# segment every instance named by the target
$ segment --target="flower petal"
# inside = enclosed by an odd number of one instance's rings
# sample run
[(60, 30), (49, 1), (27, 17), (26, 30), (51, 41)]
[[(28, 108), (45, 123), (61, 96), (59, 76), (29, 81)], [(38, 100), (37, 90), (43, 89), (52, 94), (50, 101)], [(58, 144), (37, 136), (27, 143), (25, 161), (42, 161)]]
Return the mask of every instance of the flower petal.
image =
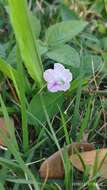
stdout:
[(68, 90), (70, 87), (70, 82), (69, 82), (65, 83), (65, 84), (61, 86), (61, 91), (65, 91), (64, 92)]
[(54, 70), (53, 69), (49, 69), (45, 71), (43, 77), (45, 80), (45, 81), (50, 82), (50, 83), (54, 81), (54, 75), (55, 77), (54, 72)]
[(69, 69), (65, 69), (65, 70), (62, 74), (65, 80), (65, 81), (70, 82), (71, 82), (73, 77), (72, 78), (72, 74)]
[(55, 63), (54, 66), (54, 70), (59, 71), (63, 71), (65, 69), (63, 65), (59, 63)]
[(48, 83), (47, 87), (50, 92), (56, 92), (60, 91), (60, 84), (54, 83)]
[(61, 79), (65, 81), (70, 81), (68, 82), (72, 81), (72, 74), (69, 69), (65, 69), (64, 66), (59, 63), (55, 63), (54, 67), (55, 75), (55, 79), (60, 80), (61, 80)]

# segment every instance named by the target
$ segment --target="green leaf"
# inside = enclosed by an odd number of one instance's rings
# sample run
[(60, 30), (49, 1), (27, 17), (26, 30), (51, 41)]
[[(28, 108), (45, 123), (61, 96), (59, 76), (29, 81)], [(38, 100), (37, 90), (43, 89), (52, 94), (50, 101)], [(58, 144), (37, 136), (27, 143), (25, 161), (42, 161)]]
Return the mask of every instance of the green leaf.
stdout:
[(9, 11), (12, 24), (14, 29), (17, 42), (18, 42), (22, 58), (23, 58), (24, 62), (25, 65), (30, 75), (37, 83), (39, 87), (42, 87), (43, 85), (43, 68), (40, 56), (38, 49), (38, 43), (37, 43), (33, 28), (32, 29), (32, 25), (30, 21), (30, 13), (27, 6), (27, 0), (17, 0), (19, 1), (13, 0), (8, 0), (9, 4)]
[(94, 67), (94, 72), (96, 72), (101, 69), (102, 66), (103, 68), (103, 62), (101, 56), (94, 55), (88, 54), (86, 55), (84, 55), (83, 58), (83, 66), (82, 64), (84, 74), (89, 76), (90, 75), (94, 74), (93, 73), (93, 69)]
[[(15, 87), (15, 85), (14, 81), (16, 81), (17, 84), (20, 79), (18, 75), (18, 74), (17, 70), (12, 67), (12, 66), (2, 59), (0, 57), (0, 71), (5, 75), (3, 76), (7, 77), (13, 81)], [(25, 86), (25, 91), (28, 92), (30, 91), (30, 88), (28, 84), (27, 78), (25, 76), (25, 81), (24, 88)]]
[[(58, 106), (61, 107), (63, 103), (64, 99), (64, 97), (62, 93), (50, 93), (48, 92), (43, 95), (42, 96), (42, 97), (44, 101), (47, 112), (50, 118), (51, 118), (59, 111)], [(44, 112), (43, 107), (41, 100), (41, 98), (39, 94), (38, 94), (34, 96), (30, 103), (29, 108), (29, 112), (38, 120), (43, 123), (46, 122), (46, 117)], [(34, 123), (34, 121), (30, 116), (30, 120), (28, 121), (30, 124)], [(37, 121), (36, 123), (38, 123)]]
[(37, 38), (39, 37), (41, 29), (41, 25), (39, 20), (36, 16), (36, 14), (31, 12), (30, 15), (30, 17), (31, 21), (30, 19), (34, 33)]
[[(24, 172), (28, 178), (29, 179), (31, 179), (33, 183), (34, 187), (34, 189), (40, 190), (39, 189), (38, 184), (35, 178), (29, 169), (26, 165), (21, 156), (19, 151), (17, 147), (18, 147), (18, 145), (16, 140), (15, 133), (13, 137), (14, 138), (10, 138), (10, 134), (11, 134), (10, 132), (8, 137), (5, 132), (0, 127), (0, 137), (3, 142), (4, 142), (5, 146), (7, 146), (8, 150), (14, 157), (16, 161)], [(0, 94), (0, 101), (4, 117), (5, 121), (5, 126), (8, 130), (9, 128), (9, 131), (13, 130), (15, 128), (12, 128), (10, 121), (9, 123), (9, 118), (7, 110)]]
[(61, 17), (63, 21), (71, 20), (78, 19), (79, 19), (79, 17), (76, 13), (76, 12), (70, 9), (69, 8), (69, 7), (63, 4), (60, 11), (61, 11)]
[(17, 84), (20, 96), (19, 99), (20, 97), (19, 101), (20, 99), (21, 116), (22, 126), (23, 142), (23, 148), (24, 152), (28, 151), (29, 149), (29, 140), (27, 121), (26, 107), (26, 103), (25, 88), (24, 89), (25, 81), (24, 72), (23, 68), (22, 59), (21, 59), (19, 50), (17, 47), (17, 59), (18, 65), (17, 69), (18, 75), (20, 79), (21, 80), (18, 80)]
[(10, 52), (6, 60), (9, 64), (16, 66), (16, 46), (14, 46)]
[(39, 51), (41, 56), (45, 54), (46, 54), (46, 53), (48, 50), (47, 46), (42, 42), (43, 41), (38, 40), (39, 47)]
[(93, 74), (93, 69), (94, 67), (94, 72), (96, 72), (100, 70), (100, 69), (104, 67), (103, 61), (101, 56), (89, 54), (84, 54), (82, 57), (82, 62), (80, 68), (77, 68), (72, 67), (72, 71), (74, 79), (75, 78), (77, 78), (80, 72), (80, 69), (82, 66), (81, 72), (83, 73), (83, 77), (91, 77)]
[(95, 12), (99, 14), (101, 14), (102, 10), (103, 12), (104, 6), (104, 1), (102, 0), (96, 0), (94, 3), (93, 2), (91, 7), (90, 10)]
[(51, 51), (47, 53), (47, 55), (49, 58), (54, 60), (65, 65), (71, 66), (74, 67), (79, 67), (80, 65), (80, 58), (78, 52), (73, 48), (68, 45), (64, 45), (62, 46), (61, 46), (58, 48)]
[(17, 77), (17, 71), (10, 65), (2, 59), (0, 57), (0, 71), (6, 76), (12, 80), (12, 76), (11, 73), (13, 73), (17, 79), (18, 75)]
[(107, 37), (103, 37), (100, 41), (103, 49), (106, 51), (107, 51)]
[(59, 45), (59, 44), (68, 42), (77, 35), (81, 32), (83, 31), (87, 24), (87, 22), (79, 20), (73, 20), (71, 21), (64, 21), (60, 23), (58, 23), (54, 25), (50, 26), (46, 32), (46, 41), (49, 46), (54, 46)]
[(20, 166), (17, 164), (12, 161), (14, 160), (10, 160), (5, 158), (0, 157), (0, 165), (7, 167), (7, 168), (12, 170), (18, 173), (22, 173), (22, 171), (20, 170), (22, 170)]
[(2, 44), (0, 44), (0, 56), (1, 58), (5, 58), (6, 56), (6, 46)]
[(0, 188), (1, 190), (5, 190), (5, 189), (2, 183), (0, 181)]
[(81, 37), (83, 47), (86, 49), (88, 49), (88, 48), (94, 51), (99, 53), (100, 51), (101, 53), (101, 47), (100, 40), (94, 35), (87, 32), (84, 32), (82, 33), (80, 39)]

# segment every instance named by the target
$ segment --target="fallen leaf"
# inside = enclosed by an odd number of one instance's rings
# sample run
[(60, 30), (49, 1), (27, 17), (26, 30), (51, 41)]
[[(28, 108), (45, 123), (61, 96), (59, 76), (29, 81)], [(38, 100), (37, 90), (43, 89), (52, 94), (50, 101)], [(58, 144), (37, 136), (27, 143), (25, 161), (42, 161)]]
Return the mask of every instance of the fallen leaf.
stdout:
[[(58, 151), (52, 155), (47, 159), (43, 162), (40, 168), (39, 173), (42, 178), (55, 179), (60, 179), (64, 178), (64, 170), (63, 163), (61, 157), (61, 151), (63, 154), (64, 149), (63, 148), (59, 151)], [(65, 148), (67, 148), (68, 156), (70, 157), (72, 154), (74, 148), (81, 152), (86, 151), (90, 151), (94, 149), (93, 145), (86, 143), (80, 143), (82, 144), (77, 143), (73, 143), (69, 145)]]
[[(81, 153), (80, 152), (80, 157), (81, 157), (83, 161), (86, 166), (90, 166), (90, 174), (92, 173), (94, 164), (95, 163), (96, 155), (96, 153), (98, 158), (97, 163), (97, 165), (99, 169), (101, 176), (102, 177), (107, 179), (107, 148), (103, 148), (103, 149), (88, 151)], [(83, 172), (84, 170), (82, 163), (78, 155), (76, 154), (74, 154), (70, 156), (70, 159), (74, 167), (78, 169), (78, 170)], [(101, 168), (100, 166), (101, 164)]]

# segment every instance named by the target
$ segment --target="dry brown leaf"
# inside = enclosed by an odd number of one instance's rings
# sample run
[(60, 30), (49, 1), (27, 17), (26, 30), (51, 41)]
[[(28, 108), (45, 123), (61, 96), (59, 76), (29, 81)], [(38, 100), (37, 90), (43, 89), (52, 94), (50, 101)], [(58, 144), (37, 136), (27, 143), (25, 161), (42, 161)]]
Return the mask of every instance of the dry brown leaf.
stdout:
[[(100, 173), (102, 178), (103, 177), (107, 179), (107, 159), (106, 155), (107, 153), (107, 148), (103, 148), (103, 149), (88, 151), (81, 153), (80, 154), (81, 157), (84, 162), (84, 163), (86, 166), (90, 166), (90, 175), (92, 172), (95, 161), (96, 157), (96, 154), (98, 158), (97, 163), (99, 168), (101, 164)], [(78, 170), (83, 172), (84, 170), (82, 163), (78, 155), (74, 154), (75, 155), (71, 155), (70, 158), (71, 161), (74, 167), (78, 169)]]
[[(64, 170), (63, 163), (61, 158), (61, 154), (60, 151), (58, 151), (55, 153), (43, 162), (40, 168), (39, 172), (41, 177), (44, 178), (59, 179), (64, 178)], [(77, 143), (73, 143), (67, 146), (68, 156), (70, 157), (72, 154), (73, 149), (75, 148), (79, 151), (90, 151), (94, 149), (93, 145), (87, 143), (83, 143), (79, 144)], [(64, 150), (62, 147), (61, 152), (65, 151)]]

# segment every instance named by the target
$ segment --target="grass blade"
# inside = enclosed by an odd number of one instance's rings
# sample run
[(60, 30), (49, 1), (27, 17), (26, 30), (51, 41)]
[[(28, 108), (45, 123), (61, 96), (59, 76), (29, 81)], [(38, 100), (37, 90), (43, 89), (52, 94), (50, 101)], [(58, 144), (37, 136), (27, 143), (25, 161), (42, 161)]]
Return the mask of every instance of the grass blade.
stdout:
[[(16, 144), (17, 142), (15, 136), (11, 138), (7, 137), (7, 135), (0, 127), (0, 137), (3, 142), (6, 147), (7, 145), (7, 147), (10, 152), (14, 157), (19, 164), (19, 165), (23, 171), (24, 171), (27, 182), (28, 180), (32, 180), (33, 186), (34, 184), (34, 189), (37, 190), (39, 190), (39, 187), (37, 182), (35, 178), (29, 169), (26, 165), (21, 157), (18, 148), (17, 150), (18, 145)], [(10, 131), (11, 129), (12, 128), (10, 123), (9, 121), (9, 117), (5, 106), (1, 96), (0, 95), (0, 100), (4, 116), (6, 128), (7, 127)]]
[(86, 129), (87, 128), (89, 120), (91, 110), (91, 106), (92, 100), (91, 98), (89, 101), (87, 110), (84, 118), (83, 119), (82, 123), (79, 134), (78, 133), (77, 141), (80, 142), (83, 136), (85, 128)]
[(24, 62), (25, 65), (30, 75), (37, 83), (39, 87), (42, 87), (43, 85), (43, 69), (41, 60), (38, 49), (37, 44), (37, 42), (34, 35), (31, 23), (30, 22), (30, 13), (29, 13), (26, 0), (17, 0), (19, 1), (13, 0), (8, 0), (9, 6), (9, 11), (11, 20), (15, 33), (17, 42), (18, 42), (22, 58), (23, 58)]
[(26, 101), (25, 90), (24, 86), (25, 82), (24, 78), (24, 74), (22, 62), (20, 55), (19, 49), (17, 46), (17, 54), (18, 70), (18, 75), (21, 81), (21, 83), (18, 79), (18, 86), (20, 97), (21, 110), (22, 126), (23, 142), (23, 146), (24, 152), (28, 151), (29, 149), (29, 145), (28, 130), (27, 121), (26, 106)]

